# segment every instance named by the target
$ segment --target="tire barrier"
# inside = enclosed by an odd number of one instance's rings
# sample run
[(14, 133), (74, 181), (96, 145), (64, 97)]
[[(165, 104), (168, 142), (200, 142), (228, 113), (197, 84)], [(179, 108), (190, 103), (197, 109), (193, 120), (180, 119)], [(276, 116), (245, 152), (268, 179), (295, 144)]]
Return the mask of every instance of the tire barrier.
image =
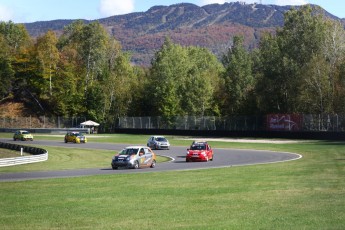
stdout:
[(48, 160), (48, 151), (44, 149), (30, 146), (19, 145), (10, 143), (0, 142), (0, 148), (3, 148), (18, 151), (24, 150), (22, 151), (30, 154), (30, 156), (25, 156), (9, 158), (0, 158), (0, 167), (3, 167), (17, 165), (25, 164), (34, 163), (40, 162)]

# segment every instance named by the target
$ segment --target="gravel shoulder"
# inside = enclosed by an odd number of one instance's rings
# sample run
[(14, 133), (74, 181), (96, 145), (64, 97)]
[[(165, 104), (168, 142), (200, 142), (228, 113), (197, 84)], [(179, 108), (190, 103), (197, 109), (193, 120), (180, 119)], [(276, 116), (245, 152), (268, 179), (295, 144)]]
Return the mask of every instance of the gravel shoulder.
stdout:
[(279, 144), (298, 143), (307, 142), (311, 142), (307, 140), (291, 140), (273, 139), (259, 139), (241, 138), (185, 138), (182, 140), (201, 141), (211, 141), (226, 142), (230, 142), (249, 143), (264, 143)]

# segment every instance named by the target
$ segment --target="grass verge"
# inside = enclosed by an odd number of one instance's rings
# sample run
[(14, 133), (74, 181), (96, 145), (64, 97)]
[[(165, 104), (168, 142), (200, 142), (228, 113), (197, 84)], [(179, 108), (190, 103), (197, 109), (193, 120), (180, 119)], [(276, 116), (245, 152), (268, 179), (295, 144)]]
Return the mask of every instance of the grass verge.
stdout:
[[(299, 153), (304, 156), (301, 160), (275, 164), (202, 170), (136, 174), (123, 174), (92, 176), (75, 178), (36, 180), (19, 182), (1, 182), (0, 191), (0, 226), (4, 229), (129, 229), (137, 228), (144, 229), (345, 229), (345, 179), (345, 143), (327, 142), (317, 142), (275, 145), (269, 144), (213, 143), (214, 147), (256, 148)], [(77, 148), (73, 154), (65, 156), (61, 150), (50, 149), (50, 159), (67, 166), (71, 160), (77, 162), (88, 168), (88, 159), (94, 150), (89, 153)], [(110, 152), (102, 150), (108, 167)], [(102, 160), (92, 159), (97, 166), (103, 164)], [(39, 167), (33, 164), (26, 167)]]
[[(20, 151), (11, 150), (3, 148), (0, 148), (0, 159), (3, 158), (9, 158), (18, 157), (22, 156)], [(23, 152), (23, 156), (27, 156), (30, 155), (30, 154)]]

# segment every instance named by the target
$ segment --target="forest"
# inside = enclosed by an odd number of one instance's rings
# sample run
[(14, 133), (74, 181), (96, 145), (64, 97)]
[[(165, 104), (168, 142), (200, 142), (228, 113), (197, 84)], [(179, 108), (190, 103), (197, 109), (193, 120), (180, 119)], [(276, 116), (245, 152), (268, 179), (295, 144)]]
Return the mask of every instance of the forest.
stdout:
[(277, 113), (345, 114), (345, 27), (339, 22), (326, 17), (320, 12), (307, 6), (285, 12), (284, 26), (263, 35), (256, 49), (248, 50), (243, 46), (244, 37), (237, 35), (228, 38), (232, 44), (219, 59), (209, 49), (193, 46), (180, 46), (167, 37), (159, 50), (155, 54), (149, 67), (131, 64), (131, 53), (123, 52), (120, 42), (110, 35), (97, 21), (87, 24), (82, 21), (76, 21), (65, 27), (63, 33), (58, 35), (51, 31), (36, 38), (30, 37), (24, 25), (11, 22), (0, 22), (0, 103), (9, 100), (24, 102), (27, 107), (33, 108), (37, 115), (74, 117), (81, 116), (104, 123), (112, 122), (116, 118), (126, 116), (211, 116), (254, 115)]

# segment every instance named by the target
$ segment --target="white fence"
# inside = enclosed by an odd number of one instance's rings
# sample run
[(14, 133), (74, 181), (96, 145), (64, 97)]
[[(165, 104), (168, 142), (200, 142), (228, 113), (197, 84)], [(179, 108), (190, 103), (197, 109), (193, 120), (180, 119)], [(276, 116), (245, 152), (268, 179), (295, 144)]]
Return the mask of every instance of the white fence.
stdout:
[[(6, 142), (0, 142), (0, 148), (4, 149), (8, 149), (16, 151), (20, 151), (22, 156), (18, 157), (6, 158), (0, 158), (0, 167), (10, 166), (17, 165), (25, 164), (34, 163), (40, 162), (48, 160), (48, 151), (44, 149), (30, 146), (19, 145)], [(23, 156), (23, 151), (32, 155), (24, 156)]]
[(34, 163), (40, 162), (48, 160), (48, 150), (46, 153), (38, 155), (25, 156), (21, 157), (5, 158), (0, 159), (0, 167), (10, 166), (17, 165), (25, 164)]

